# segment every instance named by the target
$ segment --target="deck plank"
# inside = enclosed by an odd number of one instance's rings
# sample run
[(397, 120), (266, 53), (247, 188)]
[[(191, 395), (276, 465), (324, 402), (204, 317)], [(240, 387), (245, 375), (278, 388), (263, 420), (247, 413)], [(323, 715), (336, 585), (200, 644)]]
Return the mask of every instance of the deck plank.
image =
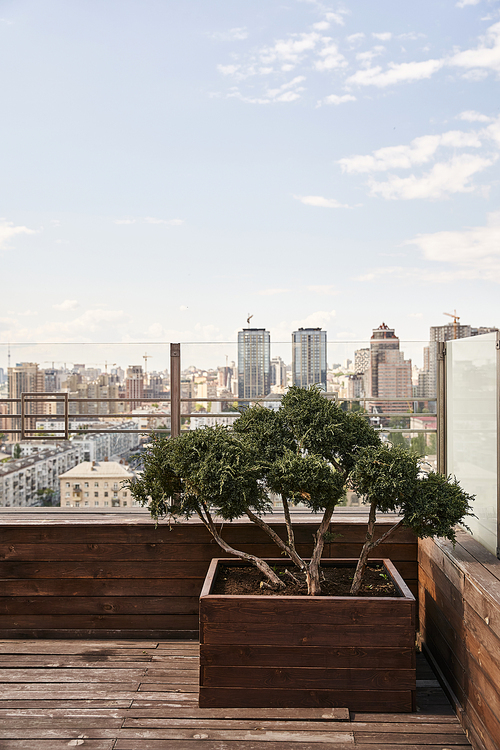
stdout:
[(299, 708), (295, 709), (255, 708), (214, 709), (198, 707), (198, 676), (199, 644), (195, 641), (145, 641), (99, 640), (21, 641), (0, 641), (0, 747), (4, 750), (58, 750), (81, 745), (88, 750), (188, 750), (356, 750), (440, 750), (464, 750), (471, 747), (427, 663), (420, 659), (417, 699), (419, 711), (413, 714), (349, 713), (348, 709)]

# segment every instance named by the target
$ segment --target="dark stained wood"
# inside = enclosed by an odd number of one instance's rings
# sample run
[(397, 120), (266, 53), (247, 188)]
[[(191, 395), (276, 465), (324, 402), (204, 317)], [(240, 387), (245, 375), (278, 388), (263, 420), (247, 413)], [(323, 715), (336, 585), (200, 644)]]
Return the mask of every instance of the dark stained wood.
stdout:
[(258, 706), (317, 706), (347, 707), (351, 710), (357, 710), (384, 711), (388, 704), (396, 712), (411, 713), (413, 704), (412, 690), (372, 690), (353, 690), (342, 688), (337, 690), (331, 689), (307, 689), (285, 688), (281, 689), (261, 687), (249, 688), (229, 688), (225, 687), (211, 688), (200, 686), (200, 705), (204, 707), (233, 706), (237, 707), (243, 704)]
[(360, 643), (365, 643), (371, 647), (392, 647), (405, 649), (414, 644), (414, 632), (403, 632), (395, 626), (389, 625), (381, 631), (379, 627), (361, 626), (354, 626), (347, 628), (332, 629), (329, 625), (323, 623), (291, 625), (284, 623), (270, 631), (266, 643), (263, 642), (264, 636), (261, 629), (257, 624), (248, 626), (242, 625), (237, 630), (228, 623), (217, 624), (207, 623), (203, 625), (203, 643), (212, 644), (219, 644), (230, 643), (238, 645), (281, 645), (285, 642), (292, 646), (299, 646), (303, 645), (336, 647), (355, 646)]
[(130, 615), (189, 615), (198, 616), (199, 602), (199, 597), (151, 597), (139, 596), (131, 597), (121, 596), (111, 597), (107, 596), (69, 597), (0, 597), (0, 615), (22, 615), (28, 612), (32, 615)]
[(336, 606), (333, 610), (330, 597), (252, 597), (233, 596), (229, 597), (207, 597), (200, 612), (200, 623), (220, 622), (250, 624), (261, 624), (263, 619), (281, 621), (291, 625), (306, 623), (316, 624), (326, 617), (332, 627), (346, 625), (366, 625), (373, 627), (385, 625), (388, 619), (395, 625), (411, 621), (414, 605), (412, 601), (398, 602), (397, 600), (365, 597), (355, 600), (351, 597), (335, 597), (336, 601), (346, 603), (345, 607)]
[[(210, 559), (222, 553), (201, 523), (195, 520), (180, 524), (156, 525), (142, 512), (113, 516), (67, 513), (50, 514), (34, 511), (5, 513), (5, 521), (0, 529), (0, 577), (3, 583), (0, 604), (0, 637), (29, 638), (116, 637), (120, 630), (129, 638), (145, 637), (162, 638), (175, 635), (197, 635), (196, 603)], [(389, 553), (413, 592), (417, 584), (417, 547), (415, 537), (407, 530), (402, 528), (377, 550), (378, 557)], [(366, 520), (358, 516), (343, 515), (331, 525), (332, 532), (339, 535), (335, 541), (325, 546), (325, 556), (330, 556), (335, 547), (335, 556), (358, 556), (364, 536)], [(224, 534), (229, 543), (267, 557), (277, 556), (276, 548), (265, 533), (249, 522), (242, 520), (236, 523), (224, 525)], [(309, 555), (316, 524), (308, 514), (298, 517), (296, 537), (301, 554)], [(273, 528), (285, 539), (286, 529), (282, 517), (276, 514), (271, 520)], [(135, 620), (124, 621), (123, 617), (143, 614), (145, 618), (142, 626)], [(377, 533), (384, 533), (395, 519), (379, 524)], [(155, 617), (175, 617), (177, 622), (167, 620), (155, 621)]]
[(292, 664), (299, 666), (318, 667), (331, 667), (335, 665), (340, 668), (352, 668), (360, 665), (366, 669), (375, 668), (407, 668), (415, 666), (415, 649), (413, 645), (406, 648), (379, 648), (359, 646), (336, 647), (323, 647), (305, 646), (299, 647), (275, 646), (225, 646), (205, 644), (200, 657), (200, 665), (205, 666), (216, 664), (223, 666), (233, 666), (236, 657), (241, 667), (252, 666), (264, 666), (270, 663), (270, 656), (275, 667), (286, 667)]
[(500, 562), (463, 532), (459, 532), (456, 550), (446, 542), (426, 540), (421, 542), (419, 550), (420, 578), (421, 629), (425, 646), (435, 660), (457, 707), (462, 722), (478, 747), (494, 750), (500, 746), (500, 685)]
[[(288, 597), (228, 596), (211, 594), (213, 581), (217, 578), (219, 565), (239, 566), (238, 561), (212, 560), (200, 600), (200, 707), (248, 706), (296, 706), (303, 705), (348, 706), (353, 710), (387, 710), (390, 704), (393, 711), (409, 711), (414, 707), (415, 679), (415, 664), (407, 654), (414, 645), (415, 633), (415, 600), (391, 564), (386, 562), (387, 568), (404, 595), (390, 598), (352, 597)], [(380, 663), (370, 668), (362, 662), (364, 654), (355, 653), (360, 644), (372, 650), (372, 658), (376, 648), (392, 649), (392, 668)], [(266, 647), (259, 649), (259, 664), (249, 664), (248, 647)], [(288, 663), (274, 663), (275, 656), (283, 646), (288, 648)], [(350, 666), (335, 661), (336, 653), (345, 654), (349, 648)], [(326, 647), (322, 665), (318, 665), (320, 646)], [(312, 657), (314, 666), (307, 662), (307, 650), (313, 648)], [(323, 565), (335, 565), (333, 561), (325, 560)], [(223, 654), (221, 665), (217, 660), (218, 654)], [(205, 656), (204, 647), (210, 647)]]
[(314, 689), (325, 690), (335, 685), (337, 690), (410, 690), (415, 689), (415, 671), (411, 669), (368, 669), (359, 667), (347, 669), (296, 667), (243, 667), (239, 665), (235, 667), (205, 667), (202, 672), (203, 676), (202, 687), (251, 688), (292, 688), (299, 683), (303, 690)]

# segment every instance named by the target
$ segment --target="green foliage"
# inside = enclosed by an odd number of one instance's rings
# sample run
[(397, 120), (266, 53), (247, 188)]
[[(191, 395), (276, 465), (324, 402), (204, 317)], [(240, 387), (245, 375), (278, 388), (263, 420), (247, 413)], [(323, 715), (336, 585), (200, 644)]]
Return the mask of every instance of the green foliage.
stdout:
[(21, 456), (21, 449), (20, 445), (16, 443), (13, 449), (13, 458), (15, 459), (19, 459)]
[(364, 495), (376, 501), (376, 509), (383, 512), (398, 510), (410, 496), (414, 494), (420, 469), (418, 457), (413, 453), (399, 446), (384, 445), (363, 449), (360, 453), (353, 474), (353, 486), (358, 494)]
[(221, 426), (217, 426), (183, 433), (173, 440), (155, 435), (144, 454), (144, 471), (140, 480), (126, 483), (133, 497), (143, 505), (147, 505), (155, 520), (168, 515), (181, 515), (188, 518), (204, 506), (226, 520), (232, 520), (245, 514), (247, 508), (260, 513), (266, 510), (269, 504), (260, 481), (262, 474), (261, 462), (255, 452), (237, 436)]
[(410, 499), (405, 501), (402, 507), (405, 519), (405, 525), (410, 528), (421, 538), (438, 536), (447, 538), (455, 543), (455, 532), (454, 527), (459, 523), (464, 524), (463, 519), (468, 515), (473, 515), (471, 504), (474, 498), (462, 489), (456, 479), (432, 472), (418, 481), (417, 490)]
[(353, 476), (353, 484), (357, 492), (364, 495), (373, 503), (378, 511), (399, 511), (403, 517), (403, 524), (413, 530), (418, 537), (435, 536), (442, 536), (454, 541), (455, 537), (454, 527), (468, 515), (472, 515), (470, 502), (474, 499), (462, 489), (457, 481), (434, 472), (422, 474), (419, 456), (398, 446), (383, 445), (378, 448), (369, 448), (361, 451)]

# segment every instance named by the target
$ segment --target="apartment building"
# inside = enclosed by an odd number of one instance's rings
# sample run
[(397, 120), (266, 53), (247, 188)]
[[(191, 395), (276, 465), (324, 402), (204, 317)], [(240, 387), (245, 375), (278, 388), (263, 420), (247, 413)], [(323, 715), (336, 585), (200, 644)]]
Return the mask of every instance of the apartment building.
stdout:
[(60, 487), (61, 507), (90, 508), (127, 507), (134, 504), (129, 491), (123, 487), (124, 481), (132, 479), (134, 474), (123, 461), (117, 462), (104, 460), (100, 462), (96, 461), (85, 461), (63, 473), (59, 477)]

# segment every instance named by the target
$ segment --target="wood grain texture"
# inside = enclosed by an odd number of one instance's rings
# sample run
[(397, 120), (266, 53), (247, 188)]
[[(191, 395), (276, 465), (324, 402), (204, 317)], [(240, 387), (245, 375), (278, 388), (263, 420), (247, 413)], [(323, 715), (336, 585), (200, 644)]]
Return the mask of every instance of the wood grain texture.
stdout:
[[(94, 516), (87, 514), (80, 518), (75, 514), (43, 514), (8, 513), (0, 530), (0, 637), (26, 638), (115, 637), (120, 630), (129, 638), (150, 637), (162, 638), (175, 635), (197, 635), (196, 605), (211, 558), (220, 556), (220, 550), (201, 523), (194, 521), (180, 524), (156, 526), (141, 513), (119, 516)], [(417, 544), (412, 533), (401, 527), (390, 541), (377, 547), (377, 556), (389, 554), (413, 591), (417, 585)], [(331, 531), (339, 536), (325, 547), (325, 556), (353, 556), (359, 555), (365, 532), (365, 520), (354, 516), (331, 523)], [(224, 535), (229, 543), (241, 549), (275, 558), (277, 551), (264, 532), (248, 521), (224, 525)], [(305, 514), (296, 525), (296, 538), (300, 553), (310, 554), (316, 524)], [(281, 538), (286, 539), (286, 526), (277, 514), (270, 522)], [(383, 522), (379, 525), (376, 534), (382, 534), (393, 522)]]
[[(274, 597), (216, 595), (209, 593), (222, 565), (239, 566), (237, 561), (213, 560), (200, 599), (200, 706), (216, 707), (258, 705), (288, 706), (309, 705), (340, 705), (361, 710), (378, 710), (409, 711), (414, 707), (415, 666), (408, 654), (415, 644), (415, 600), (395, 570), (387, 563), (397, 583), (407, 596), (381, 598), (365, 597)], [(382, 656), (391, 650), (392, 667), (388, 668), (376, 654), (377, 648), (382, 648)], [(370, 650), (373, 666), (363, 664), (364, 653), (355, 652), (360, 645)], [(259, 657), (258, 665), (248, 662), (254, 652)], [(286, 649), (287, 663), (283, 662), (282, 648)], [(325, 560), (324, 565), (335, 565), (334, 561)], [(310, 648), (312, 663), (306, 660)], [(275, 664), (275, 658), (281, 658), (281, 663)]]
[(461, 531), (455, 551), (447, 542), (424, 540), (419, 545), (421, 629), (423, 640), (436, 662), (455, 702), (462, 722), (478, 747), (492, 749), (500, 746), (500, 669), (500, 563), (474, 540)]

